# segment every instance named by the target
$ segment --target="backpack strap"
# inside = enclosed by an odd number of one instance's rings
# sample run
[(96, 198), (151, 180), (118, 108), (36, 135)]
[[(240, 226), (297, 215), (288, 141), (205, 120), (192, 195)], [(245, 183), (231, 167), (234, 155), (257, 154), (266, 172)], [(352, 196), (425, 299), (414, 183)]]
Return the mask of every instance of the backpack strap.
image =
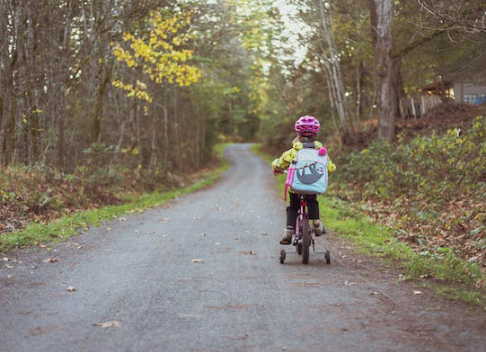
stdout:
[(302, 143), (304, 149), (305, 148), (310, 148), (315, 149), (315, 145), (314, 142), (304, 142), (306, 143)]

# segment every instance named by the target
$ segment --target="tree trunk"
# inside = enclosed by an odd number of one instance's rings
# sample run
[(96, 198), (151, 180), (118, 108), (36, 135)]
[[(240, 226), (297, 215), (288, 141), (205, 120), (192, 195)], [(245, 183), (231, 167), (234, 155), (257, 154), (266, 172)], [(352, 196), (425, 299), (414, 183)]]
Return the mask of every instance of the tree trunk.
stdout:
[(169, 125), (168, 118), (169, 120), (168, 111), (168, 89), (169, 88), (165, 87), (164, 92), (164, 104), (163, 108), (164, 114), (163, 123), (164, 129), (163, 133), (164, 133), (163, 162), (163, 169), (167, 169), (168, 164), (168, 160), (169, 136), (168, 127), (169, 129)]
[(330, 9), (324, 9), (323, 1), (318, 1), (319, 9), (323, 31), (328, 45), (329, 55), (327, 55), (326, 50), (323, 50), (327, 64), (326, 66), (329, 78), (331, 83), (332, 91), (340, 122), (341, 138), (345, 144), (351, 139), (353, 134), (354, 134), (353, 127), (346, 115), (349, 114), (349, 109), (346, 104), (344, 96), (344, 88), (334, 36), (331, 32), (333, 29), (332, 15), (328, 13)]
[(356, 89), (356, 105), (357, 103), (356, 110), (356, 117), (359, 122), (362, 118), (363, 112), (363, 96), (362, 92), (364, 79), (364, 63), (361, 59), (359, 63), (357, 66)]
[(393, 0), (372, 0), (371, 16), (372, 20), (376, 17), (376, 24), (374, 27), (372, 21), (372, 32), (376, 37), (374, 48), (375, 50), (376, 86), (378, 111), (379, 115), (378, 132), (379, 137), (386, 138), (392, 143), (395, 139), (395, 115), (397, 107), (396, 77), (397, 61), (392, 59), (392, 55), (394, 46), (392, 31)]
[(96, 101), (94, 109), (92, 143), (100, 141), (101, 127), (101, 115), (104, 101), (106, 100), (104, 98), (107, 86), (110, 83), (113, 64), (113, 60), (110, 60), (107, 66), (102, 66), (101, 70), (102, 72), (102, 79), (98, 88), (96, 97)]

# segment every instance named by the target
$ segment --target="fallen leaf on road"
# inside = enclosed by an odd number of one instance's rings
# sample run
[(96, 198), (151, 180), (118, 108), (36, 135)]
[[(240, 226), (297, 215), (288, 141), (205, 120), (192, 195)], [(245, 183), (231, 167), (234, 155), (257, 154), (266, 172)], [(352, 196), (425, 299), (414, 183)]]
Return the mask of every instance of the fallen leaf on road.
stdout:
[(201, 233), (200, 236), (202, 237), (206, 236), (206, 233)]
[(351, 282), (345, 281), (344, 285), (347, 286), (357, 285), (355, 284), (357, 283), (353, 283)]
[(267, 236), (267, 233), (264, 232), (260, 234), (263, 236)]
[(140, 234), (140, 230), (135, 230), (134, 232), (138, 234)]
[(420, 291), (419, 291), (413, 291), (414, 296), (415, 295), (420, 295), (424, 293)]
[(2, 260), (6, 262), (10, 260), (9, 259), (8, 257), (3, 257)]
[(69, 286), (67, 289), (67, 291), (71, 292), (75, 292), (77, 290), (76, 287), (72, 286)]
[(57, 258), (47, 258), (42, 261), (45, 263), (55, 263), (59, 261), (59, 259)]
[(114, 320), (115, 321), (111, 321), (102, 323), (96, 323), (92, 325), (97, 326), (98, 326), (104, 329), (110, 328), (113, 327), (121, 327), (122, 325), (120, 321)]
[(171, 219), (167, 218), (163, 218), (158, 221), (163, 222), (165, 223), (169, 221)]
[(196, 217), (195, 215), (194, 220), (199, 221), (201, 220), (201, 217), (197, 216)]
[(120, 217), (119, 220), (123, 222), (126, 221), (126, 218), (122, 217)]
[(378, 292), (374, 291), (376, 292), (371, 292), (371, 295), (380, 295), (380, 292)]
[(192, 262), (195, 263), (202, 263), (205, 262), (201, 259), (192, 259)]
[(245, 255), (257, 255), (257, 253), (251, 250), (247, 251), (244, 251), (240, 252), (240, 254)]

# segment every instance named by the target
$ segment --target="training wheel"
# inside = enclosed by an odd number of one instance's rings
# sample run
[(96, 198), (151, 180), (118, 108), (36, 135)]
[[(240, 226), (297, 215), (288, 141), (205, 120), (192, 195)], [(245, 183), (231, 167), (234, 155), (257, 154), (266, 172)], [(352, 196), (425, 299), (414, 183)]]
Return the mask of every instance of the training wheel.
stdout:
[(326, 263), (329, 264), (331, 263), (331, 259), (330, 252), (329, 250), (326, 250), (325, 255)]
[(285, 260), (286, 254), (285, 250), (283, 248), (280, 252), (280, 263), (283, 264)]

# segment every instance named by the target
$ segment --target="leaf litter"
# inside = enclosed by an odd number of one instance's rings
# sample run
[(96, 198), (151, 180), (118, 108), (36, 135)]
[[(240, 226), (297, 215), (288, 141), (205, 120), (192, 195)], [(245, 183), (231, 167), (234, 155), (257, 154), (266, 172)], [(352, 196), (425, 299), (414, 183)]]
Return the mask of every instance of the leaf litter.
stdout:
[(122, 326), (122, 323), (116, 320), (112, 320), (114, 321), (110, 321), (101, 323), (96, 323), (92, 325), (100, 327), (103, 329), (111, 328), (113, 327), (118, 328)]

